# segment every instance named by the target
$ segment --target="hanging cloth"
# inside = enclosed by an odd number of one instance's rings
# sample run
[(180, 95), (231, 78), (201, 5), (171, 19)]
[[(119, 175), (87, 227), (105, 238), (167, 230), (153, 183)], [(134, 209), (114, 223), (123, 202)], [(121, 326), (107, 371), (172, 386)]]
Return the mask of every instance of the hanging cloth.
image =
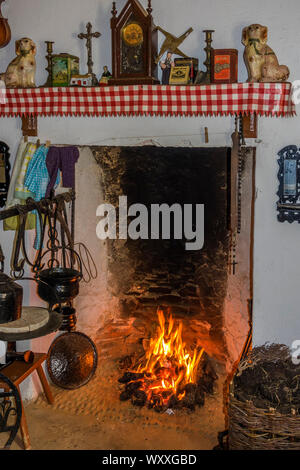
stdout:
[(78, 148), (73, 146), (67, 147), (55, 147), (51, 146), (46, 159), (46, 163), (49, 174), (50, 180), (46, 192), (46, 197), (49, 197), (52, 189), (53, 189), (57, 176), (59, 169), (62, 173), (62, 183), (63, 187), (71, 188), (75, 188), (75, 165), (79, 157), (79, 152)]
[(14, 205), (14, 201), (15, 191), (17, 180), (19, 176), (24, 158), (27, 147), (28, 148), (29, 144), (22, 139), (21, 139), (17, 152), (13, 167), (11, 174), (11, 176), (9, 188), (7, 196), (6, 208), (8, 208)]
[[(28, 160), (28, 151), (31, 144), (26, 143), (23, 138), (19, 145), (13, 168), (11, 176), (10, 184), (7, 199), (6, 205), (6, 209), (18, 204), (21, 205), (25, 205), (25, 200), (15, 197), (17, 182), (20, 188), (22, 183), (22, 186), (24, 192), (24, 187), (20, 176), (24, 161), (26, 155), (27, 161), (25, 165), (24, 164), (23, 173)], [(20, 224), (20, 220), (19, 216), (14, 216), (3, 221), (3, 227), (4, 231), (14, 230), (12, 231), (18, 230)], [(25, 229), (28, 230), (35, 228), (35, 223), (36, 219), (35, 214), (29, 213), (27, 217)]]
[[(38, 201), (45, 197), (47, 188), (49, 181), (49, 176), (48, 171), (46, 165), (46, 158), (49, 150), (46, 146), (42, 145), (36, 151), (30, 162), (29, 162), (25, 178), (24, 185), (27, 189), (29, 191), (33, 194), (33, 200)], [(38, 211), (34, 211), (35, 215), (37, 216), (36, 221), (36, 236), (34, 244), (34, 249), (39, 249), (41, 240), (41, 230), (42, 230), (37, 212)], [(60, 180), (60, 174), (58, 174), (54, 185), (58, 185)]]
[(26, 189), (24, 185), (24, 182), (28, 167), (37, 149), (37, 144), (33, 143), (29, 143), (25, 153), (19, 174), (18, 178), (17, 179), (15, 191), (15, 198), (20, 199), (25, 199), (25, 200), (29, 197), (33, 197), (33, 193)]

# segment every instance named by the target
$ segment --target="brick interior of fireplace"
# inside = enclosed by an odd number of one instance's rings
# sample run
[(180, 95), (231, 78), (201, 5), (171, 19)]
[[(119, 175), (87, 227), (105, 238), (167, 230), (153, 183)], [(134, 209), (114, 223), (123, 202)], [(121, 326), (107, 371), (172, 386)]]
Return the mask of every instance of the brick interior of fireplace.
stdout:
[[(205, 241), (203, 249), (199, 251), (185, 251), (184, 240), (107, 240), (109, 288), (114, 297), (118, 298), (119, 310), (119, 317), (104, 329), (102, 337), (105, 343), (105, 333), (110, 349), (119, 337), (130, 336), (132, 345), (141, 344), (143, 338), (148, 337), (156, 322), (156, 311), (158, 306), (171, 311), (175, 318), (183, 320), (186, 340), (192, 344), (200, 343), (208, 353), (222, 360), (226, 360), (226, 343), (224, 339), (224, 311), (228, 280), (229, 247), (230, 243), (228, 227), (230, 192), (230, 148), (167, 148), (147, 147), (93, 147), (93, 154), (101, 169), (101, 183), (104, 195), (104, 201), (118, 208), (119, 196), (125, 194), (128, 198), (128, 206), (135, 203), (142, 203), (149, 208), (151, 204), (205, 204)], [(116, 354), (121, 343), (116, 346)]]

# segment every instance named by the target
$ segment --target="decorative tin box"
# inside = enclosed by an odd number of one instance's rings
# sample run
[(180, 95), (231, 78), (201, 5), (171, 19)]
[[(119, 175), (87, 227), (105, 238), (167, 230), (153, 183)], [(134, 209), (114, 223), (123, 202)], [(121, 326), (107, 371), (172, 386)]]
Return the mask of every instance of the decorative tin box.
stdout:
[(191, 83), (193, 83), (197, 75), (199, 67), (199, 60), (196, 58), (175, 58), (174, 62), (175, 64), (175, 66), (190, 66), (190, 79)]
[(52, 55), (52, 86), (57, 87), (69, 86), (72, 75), (79, 75), (79, 59), (78, 57), (63, 53), (64, 54)]
[(238, 51), (235, 49), (212, 49), (211, 58), (211, 83), (222, 83), (220, 84), (236, 83), (238, 80)]

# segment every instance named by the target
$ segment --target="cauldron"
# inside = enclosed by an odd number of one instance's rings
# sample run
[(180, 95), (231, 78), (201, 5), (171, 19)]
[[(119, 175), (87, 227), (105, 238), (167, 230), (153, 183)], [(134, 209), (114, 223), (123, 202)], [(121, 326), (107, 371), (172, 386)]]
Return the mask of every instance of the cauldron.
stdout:
[(58, 303), (68, 302), (74, 299), (79, 293), (79, 282), (83, 276), (79, 271), (69, 268), (52, 268), (50, 269), (42, 270), (37, 274), (38, 294), (41, 299), (45, 301), (52, 306)]
[(22, 312), (23, 288), (15, 282), (8, 276), (0, 271), (0, 324), (11, 322), (20, 318)]

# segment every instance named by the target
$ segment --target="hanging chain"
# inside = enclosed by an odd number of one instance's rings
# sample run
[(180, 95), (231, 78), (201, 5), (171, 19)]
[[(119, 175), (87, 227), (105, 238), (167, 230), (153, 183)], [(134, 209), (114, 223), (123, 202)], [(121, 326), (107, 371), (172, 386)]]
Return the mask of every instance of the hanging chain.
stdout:
[(230, 273), (234, 275), (236, 274), (236, 266), (238, 265), (237, 258), (236, 248), (237, 246), (237, 232), (235, 231), (233, 232), (231, 232), (230, 249)]
[(237, 206), (237, 214), (236, 227), (231, 231), (230, 244), (230, 255), (229, 259), (230, 273), (234, 275), (236, 274), (236, 268), (238, 264), (237, 259), (237, 235), (241, 233), (242, 217), (242, 177), (244, 158), (243, 145), (244, 147), (245, 143), (243, 132), (243, 124), (242, 115), (240, 115), (235, 117), (235, 132), (238, 133), (238, 155), (237, 182), (237, 192), (236, 196)]
[(237, 118), (239, 123), (239, 135), (238, 158), (238, 191), (237, 198), (238, 212), (237, 229), (237, 233), (240, 234), (241, 233), (242, 215), (242, 176), (244, 161), (244, 157), (243, 146), (245, 146), (245, 143), (243, 131), (243, 121), (241, 113), (239, 117), (239, 118), (235, 117)]

